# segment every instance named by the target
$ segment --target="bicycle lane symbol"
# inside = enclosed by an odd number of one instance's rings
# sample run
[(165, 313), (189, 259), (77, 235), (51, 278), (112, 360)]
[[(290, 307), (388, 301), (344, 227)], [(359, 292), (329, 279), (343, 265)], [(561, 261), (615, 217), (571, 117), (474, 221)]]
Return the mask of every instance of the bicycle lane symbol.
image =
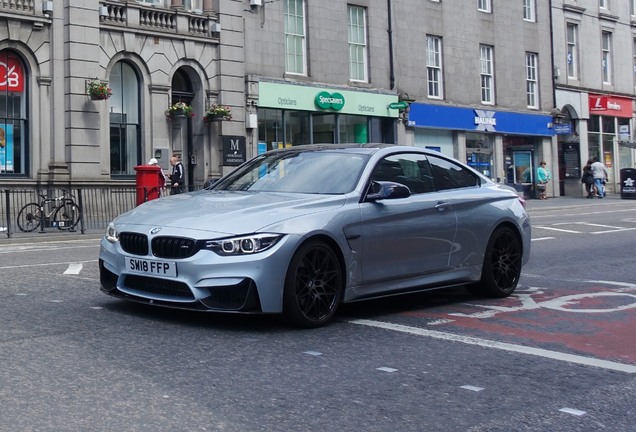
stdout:
[[(448, 315), (459, 317), (483, 319), (490, 318), (502, 313), (511, 313), (544, 308), (559, 311), (577, 313), (613, 313), (636, 308), (636, 294), (632, 294), (626, 291), (636, 290), (636, 284), (611, 283), (621, 288), (610, 291), (602, 291), (574, 294), (557, 297), (546, 300), (535, 300), (535, 298), (546, 293), (541, 287), (530, 287), (516, 292), (510, 296), (518, 300), (519, 304), (515, 306), (504, 306), (464, 303), (466, 305), (481, 308), (486, 310), (470, 313), (449, 313)], [(587, 300), (591, 300), (597, 303), (601, 303), (599, 307), (581, 307)], [(602, 304), (605, 299), (610, 300), (607, 304)], [(616, 305), (619, 301), (621, 304)]]
[(520, 289), (508, 298), (492, 304), (462, 302), (462, 305), (471, 309), (446, 313), (446, 319), (440, 319), (434, 324), (455, 326), (472, 335), (517, 343), (522, 339), (524, 344), (553, 350), (560, 346), (559, 351), (566, 353), (584, 354), (596, 358), (636, 365), (636, 346), (630, 342), (633, 340), (633, 329), (636, 325), (636, 314), (631, 312), (636, 306), (636, 285), (632, 284), (603, 281), (585, 281), (585, 285), (593, 288), (583, 292), (582, 287), (579, 292), (554, 297), (555, 289), (532, 287)]

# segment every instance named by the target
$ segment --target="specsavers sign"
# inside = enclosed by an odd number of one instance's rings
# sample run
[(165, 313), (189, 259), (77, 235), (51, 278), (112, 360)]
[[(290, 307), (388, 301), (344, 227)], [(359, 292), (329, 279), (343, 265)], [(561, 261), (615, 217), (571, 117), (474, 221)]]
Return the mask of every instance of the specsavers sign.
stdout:
[(327, 112), (382, 117), (398, 117), (400, 110), (388, 108), (390, 104), (398, 102), (398, 95), (392, 95), (321, 88), (317, 87), (276, 83), (259, 82), (259, 108), (275, 108), (293, 110)]

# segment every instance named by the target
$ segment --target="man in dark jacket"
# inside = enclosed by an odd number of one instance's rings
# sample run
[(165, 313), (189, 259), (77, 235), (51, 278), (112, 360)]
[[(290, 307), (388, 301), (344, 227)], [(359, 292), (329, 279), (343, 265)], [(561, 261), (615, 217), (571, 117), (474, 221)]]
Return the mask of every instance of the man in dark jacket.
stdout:
[(171, 184), (172, 188), (171, 193), (172, 195), (177, 194), (183, 192), (184, 180), (184, 168), (182, 163), (181, 163), (176, 155), (173, 155), (170, 159), (170, 163), (172, 166), (172, 172), (169, 177), (170, 177)]

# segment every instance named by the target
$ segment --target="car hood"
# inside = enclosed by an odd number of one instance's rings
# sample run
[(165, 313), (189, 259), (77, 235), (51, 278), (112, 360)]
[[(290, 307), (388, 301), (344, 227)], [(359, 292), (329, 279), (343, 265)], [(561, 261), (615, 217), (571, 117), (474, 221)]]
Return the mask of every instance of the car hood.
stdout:
[(130, 229), (134, 226), (143, 227), (163, 227), (167, 228), (204, 231), (220, 234), (239, 234), (257, 232), (272, 224), (300, 216), (332, 209), (343, 206), (347, 199), (344, 195), (329, 195), (274, 193), (266, 192), (213, 191), (200, 191), (191, 193), (181, 194), (149, 201), (116, 218), (115, 222), (118, 227), (124, 225)]

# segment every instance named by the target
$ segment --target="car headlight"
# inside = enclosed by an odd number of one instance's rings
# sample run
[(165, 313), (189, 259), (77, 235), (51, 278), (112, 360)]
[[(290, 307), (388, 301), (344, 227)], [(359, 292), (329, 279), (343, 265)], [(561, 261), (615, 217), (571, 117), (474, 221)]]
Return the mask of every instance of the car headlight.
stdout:
[(114, 243), (118, 242), (118, 232), (113, 223), (111, 221), (108, 226), (106, 230), (105, 237), (109, 242)]
[(263, 233), (245, 236), (216, 240), (212, 240), (206, 241), (205, 247), (220, 255), (227, 256), (252, 254), (262, 252), (274, 246), (283, 236), (282, 234)]

